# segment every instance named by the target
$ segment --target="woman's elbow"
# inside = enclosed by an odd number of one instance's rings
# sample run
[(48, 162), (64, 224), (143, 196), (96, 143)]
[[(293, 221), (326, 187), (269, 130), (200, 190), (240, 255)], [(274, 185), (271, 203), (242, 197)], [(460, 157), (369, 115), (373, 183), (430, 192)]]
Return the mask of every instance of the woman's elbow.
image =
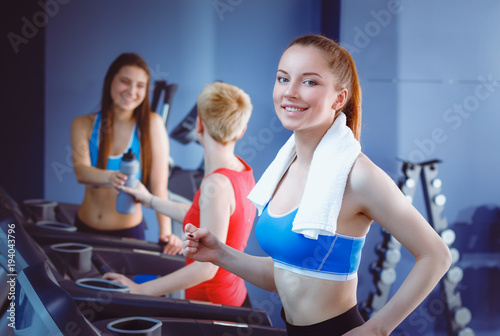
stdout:
[(203, 270), (202, 274), (203, 274), (204, 281), (208, 281), (213, 279), (215, 276), (219, 268), (219, 267), (213, 264), (209, 263), (205, 263), (204, 265), (203, 263)]
[(448, 271), (451, 266), (452, 262), (452, 258), (450, 248), (442, 241), (440, 245), (440, 248), (435, 252), (434, 259), (443, 275)]
[(75, 165), (74, 168), (74, 172), (76, 179), (78, 183), (86, 185), (89, 184), (93, 184), (92, 180), (92, 176), (88, 174), (88, 167), (83, 165)]
[(219, 267), (212, 264), (210, 264), (209, 272), (208, 276), (209, 274), (209, 280), (213, 279), (216, 275), (218, 271)]
[(86, 186), (87, 182), (82, 178), (77, 176), (76, 178), (77, 182), (77, 183), (81, 184), (85, 184)]
[(75, 176), (78, 183), (83, 184), (87, 183), (86, 182), (83, 176), (83, 174), (79, 168), (75, 166), (74, 169)]

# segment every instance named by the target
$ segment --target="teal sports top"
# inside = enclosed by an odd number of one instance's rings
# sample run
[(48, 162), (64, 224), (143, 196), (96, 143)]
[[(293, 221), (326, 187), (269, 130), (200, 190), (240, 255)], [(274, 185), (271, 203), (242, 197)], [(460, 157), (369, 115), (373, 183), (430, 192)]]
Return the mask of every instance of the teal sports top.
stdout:
[[(136, 158), (140, 163), (140, 144), (138, 132), (135, 124), (127, 146), (125, 152), (119, 155), (113, 155), (108, 157), (107, 170), (120, 170), (120, 163), (123, 156), (129, 149), (132, 149), (132, 153), (136, 154)], [(101, 113), (97, 113), (91, 136), (89, 143), (89, 149), (91, 164), (95, 168), (97, 164), (98, 156), (101, 120)], [(139, 180), (141, 179), (141, 170), (140, 168), (135, 177)]]
[(353, 237), (337, 234), (330, 236), (320, 235), (317, 240), (307, 238), (300, 234), (292, 231), (293, 221), (298, 209), (278, 217), (269, 212), (269, 202), (265, 207), (256, 225), (256, 234), (259, 244), (264, 251), (273, 258), (274, 267), (312, 277), (337, 281), (346, 281), (356, 277), (360, 262), (362, 248), (366, 237)]

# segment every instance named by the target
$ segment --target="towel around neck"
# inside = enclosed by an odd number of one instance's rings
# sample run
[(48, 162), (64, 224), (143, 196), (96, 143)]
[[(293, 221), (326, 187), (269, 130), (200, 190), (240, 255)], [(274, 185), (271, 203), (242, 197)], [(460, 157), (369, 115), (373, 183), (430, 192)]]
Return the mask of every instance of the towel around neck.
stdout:
[[(340, 113), (333, 124), (323, 137), (314, 152), (304, 191), (297, 214), (294, 220), (292, 231), (299, 233), (310, 239), (317, 239), (319, 235), (335, 235), (337, 226), (337, 220), (342, 203), (343, 196), (349, 174), (354, 163), (361, 151), (360, 144), (355, 138), (351, 130), (346, 124), (346, 117), (344, 113)], [(248, 197), (256, 206), (260, 215), (264, 207), (270, 200), (279, 182), (296, 156), (295, 145), (295, 136), (292, 135), (278, 153), (276, 157), (264, 173)]]

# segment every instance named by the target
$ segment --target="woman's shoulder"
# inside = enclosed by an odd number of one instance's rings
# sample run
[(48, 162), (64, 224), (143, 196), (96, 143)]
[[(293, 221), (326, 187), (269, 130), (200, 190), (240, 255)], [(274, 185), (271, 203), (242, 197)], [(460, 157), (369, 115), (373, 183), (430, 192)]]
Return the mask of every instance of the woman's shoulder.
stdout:
[(361, 206), (365, 209), (363, 212), (370, 212), (366, 209), (372, 209), (388, 202), (394, 201), (396, 196), (400, 195), (400, 191), (399, 189), (391, 177), (383, 170), (374, 163), (364, 154), (360, 154), (353, 166), (346, 187)]
[(348, 180), (348, 184), (353, 190), (364, 191), (371, 185), (375, 185), (378, 180), (387, 178), (385, 172), (369, 159), (364, 153), (360, 153), (354, 163), (349, 176)]
[(369, 158), (368, 156), (361, 152), (358, 156), (353, 164), (351, 175), (355, 175), (356, 176), (360, 175), (363, 176), (368, 173), (370, 173), (373, 169), (378, 168)]
[(151, 112), (150, 113), (150, 121), (151, 125), (163, 125), (163, 120), (161, 116), (157, 113), (153, 111)]
[(208, 203), (221, 201), (225, 202), (229, 201), (234, 195), (234, 190), (231, 181), (229, 177), (221, 173), (216, 171), (204, 177), (202, 181), (200, 186), (201, 196), (206, 198), (210, 202)]
[(152, 132), (155, 132), (161, 130), (165, 127), (163, 123), (163, 119), (162, 118), (158, 113), (154, 112), (150, 112), (150, 127)]
[(77, 117), (73, 119), (72, 125), (72, 129), (75, 130), (75, 129), (82, 130), (87, 130), (92, 129), (95, 121), (96, 115), (95, 113), (91, 113), (93, 114), (88, 114), (80, 116)]
[(200, 188), (205, 189), (212, 192), (217, 191), (221, 191), (231, 185), (231, 181), (229, 177), (225, 173), (224, 175), (224, 170), (217, 170), (207, 175), (203, 178), (201, 183)]

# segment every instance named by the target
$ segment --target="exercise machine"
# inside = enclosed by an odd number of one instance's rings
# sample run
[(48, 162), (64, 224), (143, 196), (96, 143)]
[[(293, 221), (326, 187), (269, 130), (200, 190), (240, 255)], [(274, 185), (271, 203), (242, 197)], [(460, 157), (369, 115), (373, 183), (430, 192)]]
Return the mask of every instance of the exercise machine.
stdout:
[[(37, 271), (30, 272), (43, 272), (30, 279), (48, 276), (58, 288), (63, 289), (72, 299), (84, 316), (91, 322), (106, 319), (115, 319), (135, 316), (152, 317), (184, 318), (200, 320), (211, 320), (267, 326), (272, 326), (269, 317), (265, 311), (251, 308), (229, 306), (178, 299), (130, 294), (127, 289), (97, 277), (103, 272), (98, 269), (103, 265), (93, 259), (87, 265), (87, 269), (68, 272), (69, 268), (80, 268), (81, 264), (70, 258), (58, 262), (67, 263), (66, 268), (61, 271), (53, 261), (44, 251), (26, 232), (23, 225), (17, 222), (12, 214), (8, 214), (7, 208), (1, 207), (2, 216), (0, 220), (0, 242), (2, 266), (6, 266), (4, 251), (7, 251), (8, 238), (7, 233), (11, 223), (15, 224), (16, 241), (15, 270), (17, 275), (35, 266)], [(28, 323), (36, 312), (29, 309), (24, 313), (17, 316), (19, 324)], [(90, 277), (71, 279), (76, 276), (86, 275)], [(35, 289), (35, 294), (41, 295)], [(106, 257), (101, 254), (102, 260)]]

